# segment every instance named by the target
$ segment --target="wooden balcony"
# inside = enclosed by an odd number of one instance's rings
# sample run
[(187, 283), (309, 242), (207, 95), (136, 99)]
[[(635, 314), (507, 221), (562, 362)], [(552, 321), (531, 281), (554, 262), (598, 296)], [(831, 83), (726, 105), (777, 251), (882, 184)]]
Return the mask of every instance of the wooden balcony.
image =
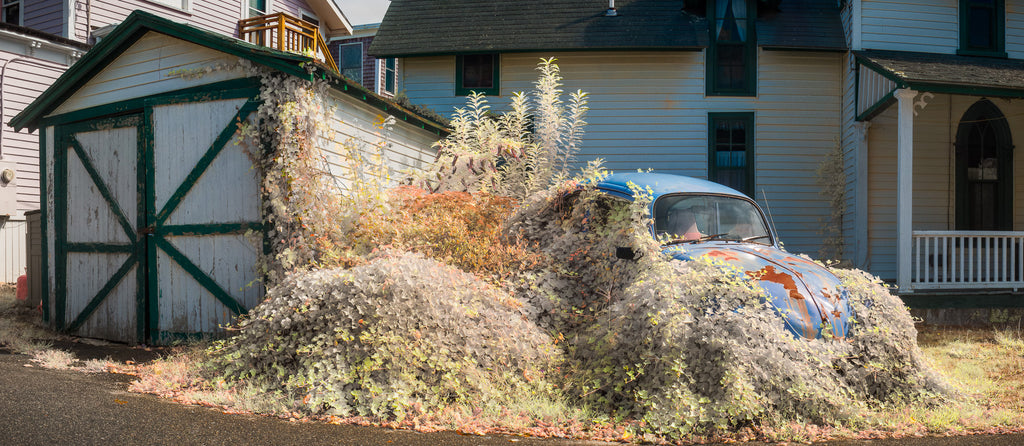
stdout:
[(247, 42), (289, 52), (307, 55), (326, 67), (338, 72), (338, 68), (325, 43), (318, 27), (314, 25), (284, 13), (279, 13), (239, 20), (239, 37)]

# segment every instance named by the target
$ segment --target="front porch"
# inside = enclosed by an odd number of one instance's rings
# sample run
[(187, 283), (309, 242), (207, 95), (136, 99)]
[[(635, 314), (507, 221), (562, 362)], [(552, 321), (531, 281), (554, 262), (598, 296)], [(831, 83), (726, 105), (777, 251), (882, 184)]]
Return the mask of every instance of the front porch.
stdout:
[(966, 290), (1007, 290), (1015, 292), (1024, 287), (1024, 232), (942, 231), (912, 231), (911, 274), (909, 291)]
[(1024, 68), (1000, 60), (951, 55), (878, 51), (854, 52), (857, 64), (855, 101), (857, 142), (852, 149), (857, 175), (855, 180), (856, 264), (897, 285), (900, 295), (921, 297), (1003, 295), (1017, 302), (1024, 287), (1024, 188), (1016, 178), (1024, 176), (1024, 156), (1014, 156), (1014, 139), (1024, 141), (1024, 104), (1010, 100), (1024, 98)]

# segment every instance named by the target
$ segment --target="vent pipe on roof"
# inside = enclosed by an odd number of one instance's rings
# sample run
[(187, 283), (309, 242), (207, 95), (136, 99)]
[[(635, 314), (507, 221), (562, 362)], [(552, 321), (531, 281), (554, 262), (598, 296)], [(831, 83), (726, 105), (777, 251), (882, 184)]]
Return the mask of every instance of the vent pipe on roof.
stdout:
[(608, 17), (613, 17), (618, 15), (616, 9), (614, 5), (614, 0), (609, 0), (609, 5), (604, 15)]

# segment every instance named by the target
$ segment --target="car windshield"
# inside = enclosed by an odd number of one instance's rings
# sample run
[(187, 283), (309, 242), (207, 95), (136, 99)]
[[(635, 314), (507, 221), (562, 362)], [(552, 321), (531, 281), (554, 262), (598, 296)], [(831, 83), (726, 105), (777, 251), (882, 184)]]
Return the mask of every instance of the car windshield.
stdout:
[(754, 204), (746, 200), (733, 197), (713, 195), (672, 195), (659, 198), (655, 204), (654, 220), (655, 232), (662, 243), (713, 240), (728, 240), (754, 242), (764, 244), (772, 244), (770, 235), (761, 213)]

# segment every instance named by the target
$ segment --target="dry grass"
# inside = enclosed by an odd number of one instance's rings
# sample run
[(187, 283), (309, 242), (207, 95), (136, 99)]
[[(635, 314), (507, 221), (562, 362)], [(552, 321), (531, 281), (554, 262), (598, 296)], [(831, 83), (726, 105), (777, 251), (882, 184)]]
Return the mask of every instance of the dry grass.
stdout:
[(37, 313), (32, 309), (25, 306), (19, 301), (15, 299), (15, 289), (11, 286), (0, 283), (0, 345), (15, 352), (28, 354), (33, 352), (50, 348), (49, 341), (62, 338), (48, 330)]
[(95, 360), (79, 361), (72, 352), (53, 348), (51, 341), (67, 339), (66, 337), (52, 331), (42, 322), (40, 314), (34, 309), (25, 306), (15, 298), (15, 288), (0, 283), (0, 346), (15, 353), (29, 355), (33, 364), (40, 367), (61, 370), (72, 370), (90, 373), (102, 373), (111, 371), (114, 365), (110, 360)]
[(948, 379), (966, 398), (963, 404), (948, 406), (921, 412), (918, 418), (928, 422), (933, 432), (942, 432), (948, 430), (980, 431), (1009, 428), (1019, 430), (1024, 428), (1024, 400), (1020, 395), (1024, 394), (1024, 336), (1021, 331), (973, 330), (954, 328), (927, 328), (921, 330), (918, 339), (923, 352), (932, 360), (934, 367)]
[[(758, 440), (804, 442), (841, 438), (877, 438), (1024, 431), (1024, 403), (1019, 395), (1024, 394), (1024, 339), (1021, 332), (924, 327), (919, 334), (919, 344), (936, 369), (963, 395), (960, 401), (935, 407), (907, 406), (881, 408), (861, 423), (848, 426), (815, 426), (794, 424), (784, 429), (767, 430), (751, 429), (713, 441)], [(475, 434), (508, 433), (535, 436), (547, 436), (609, 440), (639, 439), (630, 437), (631, 422), (602, 419), (586, 409), (567, 404), (557, 407), (524, 398), (520, 407), (482, 410), (468, 407), (453, 407), (438, 413), (424, 413), (413, 410), (410, 417), (400, 422), (355, 418), (326, 417), (325, 421), (376, 425), (425, 431), (450, 430)], [(252, 386), (228, 387), (222, 381), (211, 382), (203, 379), (198, 369), (204, 355), (202, 345), (195, 345), (139, 369), (139, 380), (131, 387), (134, 391), (157, 394), (187, 403), (219, 407), (230, 412), (264, 413), (289, 418), (304, 418), (294, 410), (301, 402), (292, 396), (268, 394), (254, 391)]]

